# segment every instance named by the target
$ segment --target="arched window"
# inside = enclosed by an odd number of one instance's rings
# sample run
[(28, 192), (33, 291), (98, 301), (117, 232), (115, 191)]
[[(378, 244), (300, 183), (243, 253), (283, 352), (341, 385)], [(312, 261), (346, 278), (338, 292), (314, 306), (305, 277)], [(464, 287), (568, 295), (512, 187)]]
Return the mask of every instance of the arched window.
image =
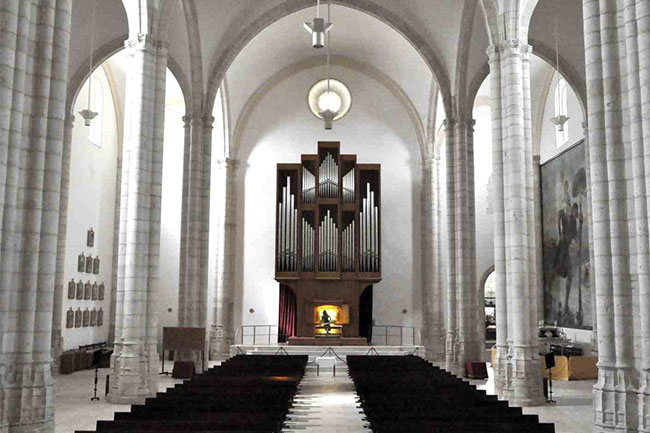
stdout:
[(91, 81), (91, 89), (89, 90), (91, 93), (90, 109), (99, 114), (92, 120), (88, 130), (88, 137), (89, 141), (99, 147), (103, 146), (102, 145), (103, 113), (103, 85), (97, 77), (93, 77)]
[[(555, 92), (555, 117), (564, 116), (568, 116), (568, 102), (567, 104), (568, 86), (566, 80), (560, 76), (557, 82)], [(566, 121), (562, 126), (556, 128), (556, 147), (560, 147), (567, 143), (569, 139), (569, 131), (568, 129), (569, 125)]]

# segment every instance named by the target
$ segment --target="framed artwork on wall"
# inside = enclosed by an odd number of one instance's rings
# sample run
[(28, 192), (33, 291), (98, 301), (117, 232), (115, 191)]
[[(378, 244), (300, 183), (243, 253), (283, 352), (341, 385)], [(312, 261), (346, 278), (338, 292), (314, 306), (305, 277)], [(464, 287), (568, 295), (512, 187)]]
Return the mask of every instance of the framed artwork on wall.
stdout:
[(86, 308), (83, 312), (83, 321), (82, 326), (84, 327), (88, 327), (90, 323), (90, 312), (88, 308)]
[(93, 259), (91, 255), (88, 255), (85, 260), (85, 272), (88, 273), (92, 273), (93, 271)]
[(68, 311), (66, 313), (66, 328), (73, 328), (74, 326), (74, 312), (71, 307), (70, 307)]
[(84, 285), (84, 300), (90, 300), (91, 298), (91, 286), (90, 281), (87, 281)]
[(83, 252), (79, 254), (78, 259), (78, 267), (77, 271), (82, 273), (85, 272), (86, 266), (86, 258)]
[(87, 244), (85, 244), (89, 247), (93, 247), (94, 246), (94, 242), (95, 234), (94, 229), (91, 227), (87, 232)]
[(99, 285), (98, 292), (98, 300), (104, 300), (105, 290), (105, 286), (103, 282)]
[(76, 284), (76, 298), (77, 300), (81, 300), (83, 299), (84, 289), (84, 285), (82, 281), (80, 279)]
[(74, 327), (77, 328), (81, 327), (82, 323), (82, 312), (79, 307), (75, 312), (74, 319)]
[(74, 280), (75, 279), (71, 279), (68, 284), (68, 299), (75, 299), (76, 293), (76, 284)]
[(586, 163), (585, 142), (581, 141), (541, 166), (542, 224), (543, 240), (544, 302), (544, 318), (547, 323), (555, 323), (559, 326), (589, 330), (593, 327), (590, 277), (591, 269), (589, 246), (589, 209), (587, 197), (588, 183), (586, 173)]
[(97, 300), (98, 298), (98, 286), (96, 282), (95, 281), (92, 285), (91, 292), (91, 300)]
[(96, 257), (93, 259), (92, 273), (95, 274), (99, 274), (99, 272), (100, 260), (98, 256), (94, 256)]
[(102, 326), (103, 324), (103, 317), (104, 313), (102, 308), (101, 306), (99, 310), (97, 313), (97, 326)]
[(90, 326), (96, 326), (97, 316), (97, 312), (95, 308), (93, 308), (93, 309), (90, 313)]

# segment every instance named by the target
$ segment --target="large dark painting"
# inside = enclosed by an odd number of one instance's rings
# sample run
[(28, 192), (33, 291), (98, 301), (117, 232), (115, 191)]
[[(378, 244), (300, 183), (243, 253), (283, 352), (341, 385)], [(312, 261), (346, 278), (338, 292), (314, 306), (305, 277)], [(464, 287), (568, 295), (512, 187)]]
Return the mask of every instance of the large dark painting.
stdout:
[(588, 224), (587, 181), (585, 167), (585, 148), (582, 142), (543, 165), (541, 169), (543, 236), (545, 319), (546, 323), (573, 328), (592, 329), (591, 287), (589, 281), (590, 266), (589, 259)]

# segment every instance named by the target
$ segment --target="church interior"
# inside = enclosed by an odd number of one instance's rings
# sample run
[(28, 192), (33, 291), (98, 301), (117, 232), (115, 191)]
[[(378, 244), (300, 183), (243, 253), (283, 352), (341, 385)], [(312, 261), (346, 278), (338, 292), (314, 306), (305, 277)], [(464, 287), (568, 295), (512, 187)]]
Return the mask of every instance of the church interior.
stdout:
[(650, 432), (650, 0), (1, 0), (0, 17), (0, 433), (204, 431), (315, 432)]

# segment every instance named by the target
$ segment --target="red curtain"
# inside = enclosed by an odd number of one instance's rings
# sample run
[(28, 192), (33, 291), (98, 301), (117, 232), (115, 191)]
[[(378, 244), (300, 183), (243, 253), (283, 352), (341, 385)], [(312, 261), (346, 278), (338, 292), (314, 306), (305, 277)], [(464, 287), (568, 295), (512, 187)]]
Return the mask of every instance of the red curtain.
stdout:
[(295, 336), (296, 326), (296, 297), (292, 290), (287, 285), (280, 285), (279, 308), (279, 342), (286, 342), (289, 337)]

